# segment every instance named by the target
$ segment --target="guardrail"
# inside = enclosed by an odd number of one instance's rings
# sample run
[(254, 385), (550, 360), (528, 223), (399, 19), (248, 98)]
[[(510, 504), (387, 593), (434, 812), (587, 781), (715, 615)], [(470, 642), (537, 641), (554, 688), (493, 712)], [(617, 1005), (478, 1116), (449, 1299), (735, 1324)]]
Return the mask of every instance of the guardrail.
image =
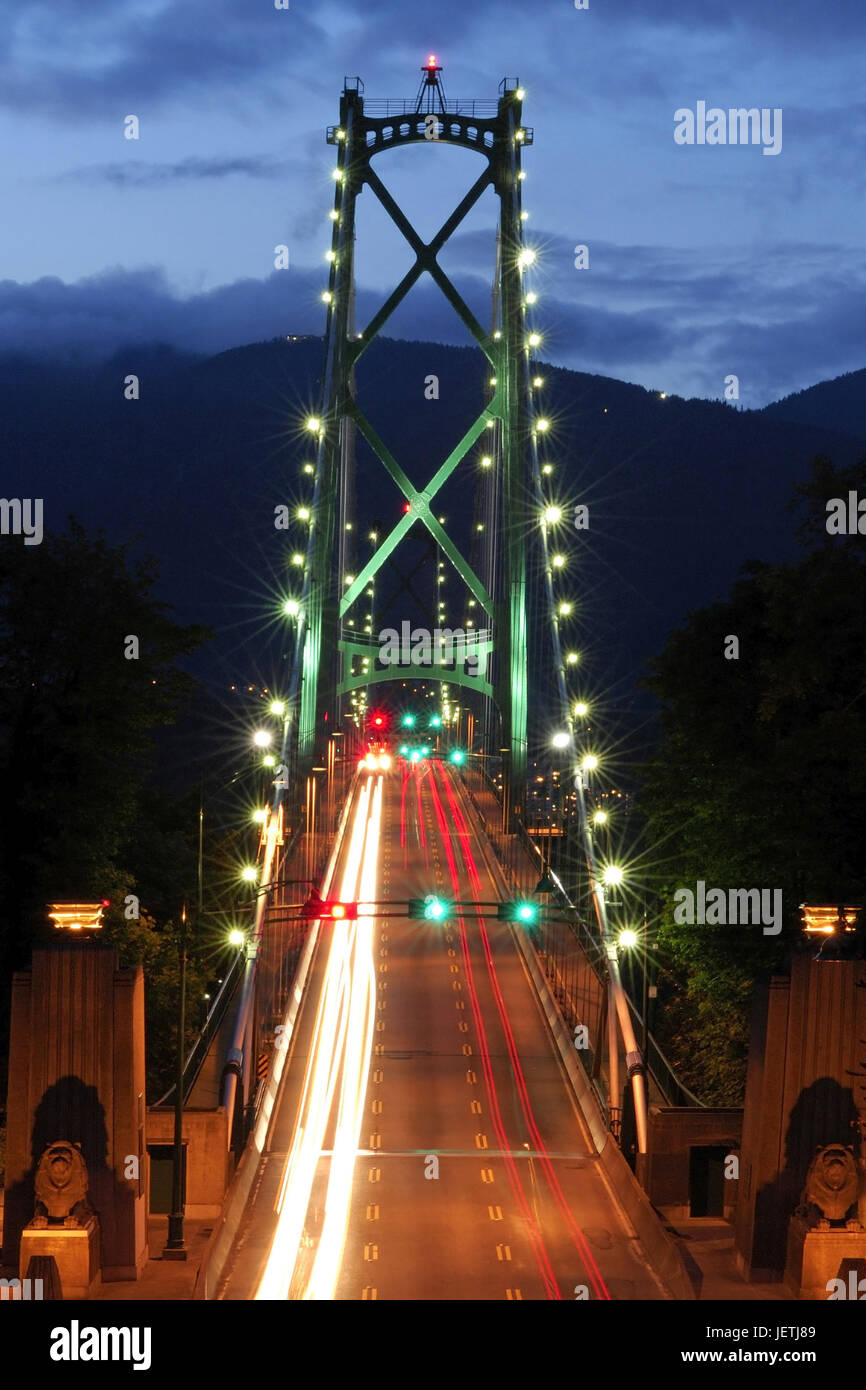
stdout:
[[(183, 1072), (183, 1096), (185, 1105), (188, 1100), (206, 1058), (211, 1043), (222, 1024), (229, 1007), (241, 973), (240, 966), (240, 957), (236, 954), (232, 962), (202, 1027), (187, 1057)], [(159, 1106), (165, 1103), (174, 1095), (176, 1084), (172, 1084), (166, 1092), (154, 1104)]]

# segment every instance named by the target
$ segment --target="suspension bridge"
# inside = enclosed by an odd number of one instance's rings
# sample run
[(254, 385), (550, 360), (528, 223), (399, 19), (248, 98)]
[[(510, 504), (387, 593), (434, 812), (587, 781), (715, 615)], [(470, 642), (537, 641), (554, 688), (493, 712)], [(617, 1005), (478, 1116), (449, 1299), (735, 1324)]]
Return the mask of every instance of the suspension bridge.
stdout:
[[(295, 656), (287, 699), (275, 715), (281, 740), (270, 805), (262, 815), (245, 944), (185, 1070), (184, 1101), (225, 1107), (237, 1168), (199, 1280), (200, 1296), (218, 1299), (597, 1299), (682, 1297), (674, 1252), (630, 1172), (647, 1152), (648, 1103), (690, 1104), (623, 983), (612, 905), (620, 875), (599, 832), (597, 759), (589, 741), (590, 695), (573, 687), (572, 610), (563, 590), (567, 521), (552, 489), (555, 456), (536, 355), (532, 245), (524, 238), (524, 153), (534, 144), (519, 83), (506, 78), (492, 101), (446, 100), (442, 66), (430, 55), (415, 99), (367, 100), (361, 79), (347, 80), (328, 140), (336, 155), (321, 401), (305, 423), (316, 451), (310, 492), (296, 519), (305, 541), (302, 585), (286, 605), (295, 625)], [(358, 381), (370, 345), (425, 273), (444, 296), (486, 362), (484, 398), (456, 441), (445, 439), (427, 405), (423, 458), (400, 456), (399, 422), (368, 419)], [(428, 197), (445, 147), (471, 152), (475, 177), (465, 195), (426, 241), (384, 183), (378, 167), (410, 145)], [(587, 894), (576, 904), (528, 825), (527, 784), (533, 762), (553, 755), (561, 771), (555, 794), (577, 828)], [(375, 199), (412, 254), (411, 264), (365, 326), (355, 325), (355, 259), (364, 237), (357, 204)], [(443, 268), (443, 252), (479, 205), (492, 210), (492, 311), (486, 329)], [(400, 642), (385, 650), (384, 625)]]

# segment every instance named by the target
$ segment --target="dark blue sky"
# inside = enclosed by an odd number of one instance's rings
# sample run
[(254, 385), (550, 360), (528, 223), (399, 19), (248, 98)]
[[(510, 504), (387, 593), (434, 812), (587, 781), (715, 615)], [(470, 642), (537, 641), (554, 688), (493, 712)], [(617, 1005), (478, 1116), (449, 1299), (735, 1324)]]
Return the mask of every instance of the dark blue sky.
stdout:
[[(539, 255), (527, 284), (540, 295), (535, 318), (548, 360), (681, 394), (721, 397), (726, 374), (739, 375), (741, 403), (750, 407), (866, 364), (866, 99), (863, 82), (866, 18), (864, 0), (726, 0), (638, 0), (531, 3), (441, 0), (434, 4), (290, 0), (290, 10), (275, 10), (271, 0), (78, 0), (66, 6), (39, 0), (0, 3), (0, 153), (4, 202), (0, 233), (0, 349), (106, 355), (127, 342), (153, 338), (208, 352), (287, 333), (321, 332), (334, 158), (323, 131), (336, 122), (343, 76), (360, 74), (368, 96), (413, 96), (428, 51), (440, 56), (447, 97), (494, 97), (502, 76), (519, 77), (527, 91), (523, 115), (536, 140), (525, 153), (527, 238)], [(429, 143), (378, 160), (379, 173), (429, 236), (481, 167), (474, 154)], [(710, 107), (782, 108), (782, 150), (770, 158), (756, 145), (677, 145), (674, 113), (703, 101)], [(358, 320), (361, 326), (409, 259), (367, 190), (359, 203)], [(492, 194), (443, 258), (446, 268), (486, 322), (493, 251)], [(449, 308), (427, 280), (388, 328), (396, 336), (465, 341)], [(288, 244), (291, 268), (273, 271), (273, 247)], [(590, 246), (590, 270), (574, 269), (575, 244)], [(139, 116), (140, 140), (124, 140), (124, 117)]]

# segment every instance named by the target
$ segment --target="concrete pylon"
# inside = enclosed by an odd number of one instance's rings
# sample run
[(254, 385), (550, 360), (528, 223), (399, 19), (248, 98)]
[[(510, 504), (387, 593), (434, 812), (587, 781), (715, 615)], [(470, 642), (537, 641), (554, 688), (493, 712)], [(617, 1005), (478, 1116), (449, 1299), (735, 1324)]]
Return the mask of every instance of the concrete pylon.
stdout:
[(771, 976), (756, 996), (748, 1070), (734, 1242), (738, 1267), (746, 1281), (781, 1281), (785, 1274), (791, 1218), (800, 1202), (809, 1169), (818, 1150), (834, 1144), (853, 1148), (855, 1161), (859, 1155), (858, 1121), (863, 1116), (866, 1082), (866, 961), (819, 961), (804, 953), (793, 956), (789, 976)]
[(142, 967), (119, 970), (115, 951), (87, 939), (66, 940), (33, 952), (31, 969), (13, 976), (10, 1037), (3, 1262), (17, 1267), (22, 1231), (34, 1215), (34, 1175), (46, 1146), (65, 1140), (79, 1147), (87, 1167), (89, 1199), (99, 1222), (101, 1277), (106, 1280), (137, 1279), (148, 1259), (146, 1228), (147, 1180), (145, 1118), (144, 986)]

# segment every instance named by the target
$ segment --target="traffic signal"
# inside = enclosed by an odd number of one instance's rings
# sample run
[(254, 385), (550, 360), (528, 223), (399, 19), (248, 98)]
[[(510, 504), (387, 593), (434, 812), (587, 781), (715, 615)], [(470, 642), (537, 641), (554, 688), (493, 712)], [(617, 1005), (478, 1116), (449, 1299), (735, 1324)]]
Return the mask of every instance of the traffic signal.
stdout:
[(441, 717), (438, 715), (433, 715), (430, 720), (430, 728), (437, 728), (441, 727), (442, 721)]
[(497, 909), (497, 919), (516, 922), (526, 925), (532, 925), (537, 924), (539, 916), (539, 906), (535, 903), (523, 900), (524, 901), (511, 901), (500, 903)]
[(449, 904), (429, 893), (424, 899), (413, 899), (408, 901), (408, 914), (409, 918), (418, 920), (441, 921), (450, 915), (450, 909)]
[(306, 900), (301, 909), (301, 917), (310, 920), (318, 919), (341, 920), (358, 920), (358, 903), (335, 900), (323, 900), (314, 893)]
[(415, 717), (412, 713), (407, 713), (402, 716), (401, 723), (402, 727), (407, 728), (412, 728), (415, 724)]
[(461, 749), (453, 749), (449, 755), (449, 761), (456, 765), (462, 765), (465, 761), (465, 752)]

